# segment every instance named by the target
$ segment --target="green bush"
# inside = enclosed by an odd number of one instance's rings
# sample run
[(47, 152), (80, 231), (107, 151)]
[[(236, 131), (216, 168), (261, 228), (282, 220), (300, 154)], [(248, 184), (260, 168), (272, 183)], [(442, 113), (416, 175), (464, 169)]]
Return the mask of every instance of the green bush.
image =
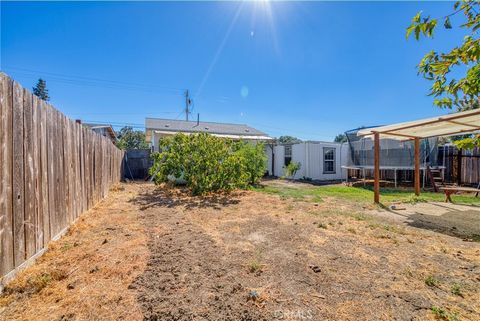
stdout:
[(266, 157), (263, 144), (252, 145), (246, 142), (229, 140), (202, 133), (189, 135), (180, 134), (160, 140), (160, 152), (153, 155), (154, 164), (150, 172), (157, 184), (179, 179), (183, 180), (195, 195), (216, 191), (226, 191), (238, 188), (245, 188), (258, 182), (265, 172), (266, 168)]
[(285, 171), (285, 176), (287, 177), (294, 178), (295, 175), (301, 167), (301, 165), (299, 162), (295, 162), (291, 161), (288, 165), (284, 167)]

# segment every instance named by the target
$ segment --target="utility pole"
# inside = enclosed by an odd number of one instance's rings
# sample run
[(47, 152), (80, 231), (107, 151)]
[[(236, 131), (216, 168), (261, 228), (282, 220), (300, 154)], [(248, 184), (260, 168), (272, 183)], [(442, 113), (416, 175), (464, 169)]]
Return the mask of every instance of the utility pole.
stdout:
[(186, 108), (185, 106), (186, 121), (190, 120), (189, 119), (189, 112), (190, 114), (189, 106), (191, 105), (192, 101), (189, 97), (189, 92), (190, 91), (186, 90), (185, 95), (185, 100)]

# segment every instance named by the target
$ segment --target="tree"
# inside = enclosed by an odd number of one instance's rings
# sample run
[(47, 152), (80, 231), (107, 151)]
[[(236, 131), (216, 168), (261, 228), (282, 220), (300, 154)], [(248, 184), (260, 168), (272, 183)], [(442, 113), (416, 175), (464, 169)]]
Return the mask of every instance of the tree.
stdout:
[(117, 134), (118, 139), (117, 146), (121, 149), (125, 150), (132, 149), (145, 149), (149, 148), (148, 144), (145, 138), (145, 133), (142, 131), (136, 131), (131, 127), (125, 125)]
[(48, 90), (46, 87), (46, 81), (40, 78), (37, 83), (35, 87), (33, 87), (33, 94), (42, 99), (49, 102), (50, 98), (48, 94)]
[(242, 141), (235, 141), (214, 136), (207, 133), (199, 133), (189, 135), (179, 134), (160, 140), (160, 153), (153, 153), (154, 163), (150, 171), (157, 184), (175, 181), (183, 181), (195, 196), (217, 191), (228, 191), (239, 188), (245, 188), (258, 182), (265, 172), (267, 157), (264, 150), (264, 145), (260, 143), (255, 145)]
[(339, 134), (334, 138), (334, 142), (338, 143), (342, 143), (347, 142), (347, 138), (345, 134)]
[[(411, 25), (407, 29), (406, 34), (407, 40), (413, 34), (417, 41), (422, 35), (431, 39), (438, 26), (439, 19), (443, 21), (443, 29), (452, 29), (451, 17), (463, 14), (463, 24), (459, 25), (466, 33), (462, 43), (448, 52), (438, 52), (433, 50), (426, 54), (417, 66), (418, 73), (428, 80), (433, 82), (429, 95), (434, 96), (434, 104), (439, 107), (450, 109), (455, 106), (459, 110), (478, 108), (478, 98), (480, 91), (480, 67), (478, 63), (480, 56), (480, 40), (476, 31), (480, 28), (480, 2), (476, 0), (456, 1), (450, 13), (441, 18), (432, 18), (424, 15), (421, 11), (413, 17)], [(457, 80), (452, 76), (454, 73), (464, 75)]]
[(281, 136), (278, 138), (278, 142), (281, 144), (293, 144), (302, 142), (301, 140), (297, 138), (292, 136), (284, 135), (285, 136)]
[[(459, 45), (447, 52), (438, 52), (433, 50), (426, 54), (417, 66), (418, 73), (428, 80), (432, 82), (429, 95), (435, 97), (433, 104), (439, 107), (450, 109), (454, 107), (461, 111), (479, 108), (480, 80), (480, 40), (477, 32), (480, 27), (480, 0), (463, 0), (454, 3), (452, 11), (443, 17), (439, 18), (433, 18), (426, 16), (420, 11), (413, 17), (411, 25), (407, 28), (406, 35), (407, 39), (413, 34), (417, 42), (421, 36), (433, 39), (434, 32), (437, 28), (439, 19), (443, 22), (443, 28), (448, 30), (453, 28), (451, 21), (452, 17), (460, 16), (463, 21), (458, 27), (463, 29), (465, 33), (463, 40)], [(474, 135), (463, 139), (458, 143), (462, 146), (480, 146), (480, 141)], [(452, 75), (461, 75), (458, 79)]]

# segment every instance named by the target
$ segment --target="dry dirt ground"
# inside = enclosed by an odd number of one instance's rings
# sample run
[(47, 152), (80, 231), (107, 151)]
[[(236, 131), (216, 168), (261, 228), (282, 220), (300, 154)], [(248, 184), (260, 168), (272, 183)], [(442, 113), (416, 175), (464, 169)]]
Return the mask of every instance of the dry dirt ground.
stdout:
[(302, 320), (465, 320), (480, 321), (480, 244), (421, 227), (411, 226), (407, 220), (397, 220), (340, 199), (328, 199), (321, 203), (298, 201), (251, 191), (215, 197), (195, 198), (177, 190), (158, 188), (152, 184), (121, 184), (103, 201), (83, 216), (62, 239), (51, 244), (47, 253), (9, 285), (0, 300), (0, 320)]

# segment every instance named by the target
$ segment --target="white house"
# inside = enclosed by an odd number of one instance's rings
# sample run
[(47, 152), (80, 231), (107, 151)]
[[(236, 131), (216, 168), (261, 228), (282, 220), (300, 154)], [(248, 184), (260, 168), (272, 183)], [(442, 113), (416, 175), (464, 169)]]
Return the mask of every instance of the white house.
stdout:
[(247, 141), (256, 142), (261, 141), (266, 143), (274, 140), (266, 134), (252, 127), (242, 124), (221, 123), (213, 122), (188, 121), (156, 118), (146, 118), (145, 122), (146, 132), (146, 139), (151, 145), (154, 151), (158, 151), (158, 142), (162, 137), (171, 136), (180, 133), (186, 134), (199, 133), (208, 133), (214, 136)]
[(210, 122), (190, 121), (154, 118), (146, 118), (145, 122), (147, 143), (149, 142), (153, 151), (159, 151), (159, 140), (163, 137), (171, 136), (180, 133), (186, 134), (197, 133), (208, 133), (214, 136), (240, 140), (245, 140), (254, 143), (261, 142), (265, 142), (265, 151), (268, 157), (267, 164), (267, 170), (269, 175), (280, 177), (285, 175), (284, 168), (290, 161), (299, 162), (301, 166), (300, 170), (295, 175), (294, 179), (309, 178), (315, 180), (338, 180), (345, 179), (347, 171), (341, 167), (347, 164), (348, 143), (343, 144), (327, 142), (310, 141), (292, 144), (276, 144), (274, 140), (265, 133), (247, 125), (243, 124), (235, 124)]
[(268, 157), (268, 174), (272, 175), (271, 165), (273, 145), (273, 139), (265, 133), (247, 125), (243, 124), (220, 123), (216, 122), (190, 121), (166, 119), (154, 118), (146, 118), (145, 122), (146, 132), (146, 139), (149, 143), (155, 152), (159, 150), (159, 140), (163, 137), (171, 136), (180, 133), (186, 134), (199, 133), (208, 133), (214, 136), (228, 138), (236, 140), (244, 140), (252, 143), (265, 142), (265, 151)]
[(273, 148), (273, 156), (272, 171), (274, 175), (280, 177), (285, 175), (285, 166), (291, 161), (300, 163), (301, 167), (294, 177), (296, 179), (305, 178), (324, 181), (329, 180), (340, 180), (346, 178), (347, 170), (341, 167), (347, 164), (348, 150), (348, 143), (338, 143), (315, 141), (307, 141), (302, 143), (275, 145)]

